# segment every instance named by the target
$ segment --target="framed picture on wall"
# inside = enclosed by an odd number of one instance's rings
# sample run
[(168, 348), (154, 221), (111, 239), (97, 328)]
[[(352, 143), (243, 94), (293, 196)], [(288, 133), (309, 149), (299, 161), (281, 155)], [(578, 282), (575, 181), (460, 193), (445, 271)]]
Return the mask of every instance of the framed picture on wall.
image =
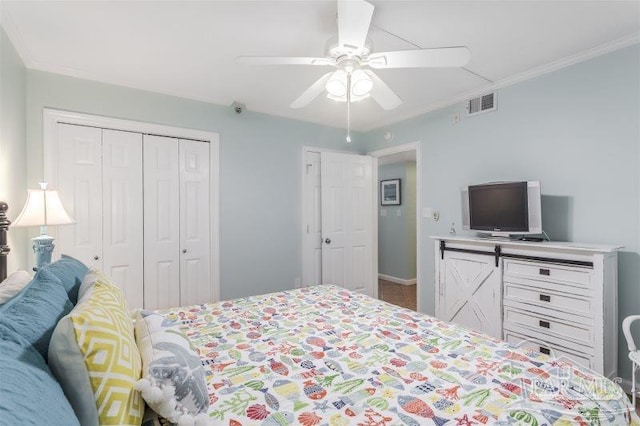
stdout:
[(380, 182), (380, 195), (381, 205), (401, 205), (401, 198), (400, 185), (401, 179), (392, 179), (390, 180), (384, 180)]

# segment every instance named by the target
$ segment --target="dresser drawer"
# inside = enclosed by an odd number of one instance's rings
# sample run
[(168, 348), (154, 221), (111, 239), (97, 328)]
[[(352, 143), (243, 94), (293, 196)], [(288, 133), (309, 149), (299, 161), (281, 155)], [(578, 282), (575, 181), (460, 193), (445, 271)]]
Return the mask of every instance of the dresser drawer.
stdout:
[(527, 329), (551, 336), (555, 336), (566, 341), (593, 347), (595, 339), (594, 332), (594, 327), (588, 324), (550, 317), (539, 312), (517, 309), (508, 305), (504, 305), (504, 324), (508, 323), (521, 326)]
[(548, 309), (556, 310), (562, 313), (567, 313), (593, 318), (594, 312), (594, 299), (590, 297), (581, 297), (575, 294), (559, 292), (548, 288), (533, 287), (528, 283), (521, 280), (514, 280), (510, 282), (505, 278), (504, 284), (503, 297), (505, 301), (511, 301), (524, 303)]
[(503, 273), (505, 278), (512, 277), (518, 277), (543, 281), (551, 281), (562, 284), (589, 289), (592, 287), (592, 281), (593, 269), (586, 267), (561, 265), (537, 262), (533, 262), (508, 259), (504, 259), (503, 265)]
[(561, 346), (549, 344), (542, 339), (536, 338), (505, 329), (504, 334), (504, 340), (513, 345), (519, 347), (524, 347), (557, 358), (561, 358), (565, 357), (576, 363), (589, 368), (593, 368), (593, 356)]

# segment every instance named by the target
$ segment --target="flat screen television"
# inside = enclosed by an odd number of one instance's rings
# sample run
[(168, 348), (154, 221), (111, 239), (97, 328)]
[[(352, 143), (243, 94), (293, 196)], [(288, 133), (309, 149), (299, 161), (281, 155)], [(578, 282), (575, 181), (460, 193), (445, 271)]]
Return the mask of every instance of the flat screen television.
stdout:
[(489, 233), (493, 236), (505, 237), (515, 235), (542, 234), (540, 182), (536, 181), (521, 181), (519, 182), (495, 182), (469, 186), (461, 190), (462, 198), (463, 229), (476, 231), (482, 233)]

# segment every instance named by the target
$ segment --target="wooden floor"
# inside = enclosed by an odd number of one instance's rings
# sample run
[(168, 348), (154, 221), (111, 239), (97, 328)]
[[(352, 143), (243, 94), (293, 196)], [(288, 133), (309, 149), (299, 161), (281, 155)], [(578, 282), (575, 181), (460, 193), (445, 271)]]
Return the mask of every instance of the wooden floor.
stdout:
[(394, 283), (380, 279), (379, 278), (378, 298), (389, 303), (413, 310), (417, 310), (416, 285), (406, 285)]

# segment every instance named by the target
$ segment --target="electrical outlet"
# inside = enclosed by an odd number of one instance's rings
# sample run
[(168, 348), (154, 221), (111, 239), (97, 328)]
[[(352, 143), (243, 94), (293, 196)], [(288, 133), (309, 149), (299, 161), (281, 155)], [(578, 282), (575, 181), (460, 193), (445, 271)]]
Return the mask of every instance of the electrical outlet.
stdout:
[(294, 288), (301, 288), (301, 280), (300, 278), (296, 278), (294, 284)]
[(452, 119), (452, 124), (455, 125), (459, 124), (460, 120), (460, 114), (461, 113), (457, 112), (453, 114)]

